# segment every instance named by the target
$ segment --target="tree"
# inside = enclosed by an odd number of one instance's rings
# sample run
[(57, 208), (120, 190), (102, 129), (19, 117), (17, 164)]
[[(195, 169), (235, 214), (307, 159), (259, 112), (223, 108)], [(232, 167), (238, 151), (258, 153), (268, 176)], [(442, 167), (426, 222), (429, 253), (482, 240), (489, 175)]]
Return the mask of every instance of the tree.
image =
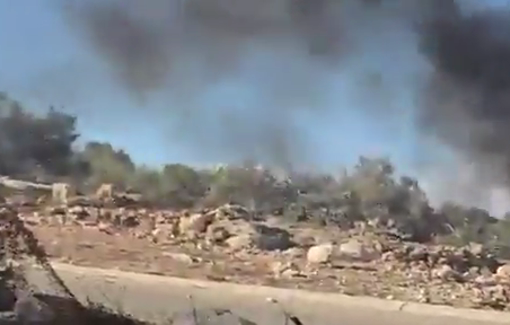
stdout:
[(133, 178), (135, 175), (136, 167), (130, 156), (122, 150), (117, 150), (113, 148), (111, 144), (98, 142), (89, 142), (80, 154), (83, 160), (87, 161), (90, 165), (90, 171), (91, 173), (87, 183), (91, 186), (96, 187), (103, 183), (111, 183), (120, 188), (125, 188), (131, 183)]
[(177, 207), (182, 207), (187, 208), (197, 204), (204, 195), (207, 190), (209, 184), (208, 183), (207, 175), (203, 174), (188, 166), (181, 164), (168, 164), (164, 166), (161, 177), (162, 179), (161, 185), (165, 201), (170, 205)]
[(142, 165), (138, 167), (130, 178), (128, 183), (130, 188), (132, 188), (141, 193), (146, 200), (154, 204), (160, 204), (164, 203), (162, 199), (164, 196), (162, 189), (162, 180), (161, 173), (157, 170)]
[(206, 203), (211, 204), (234, 203), (246, 205), (253, 210), (271, 209), (272, 206), (279, 203), (283, 198), (280, 191), (277, 180), (271, 171), (255, 164), (252, 162), (248, 161), (243, 164), (238, 166), (228, 166), (218, 169), (212, 178), (212, 183), (207, 196), (205, 199)]
[(76, 118), (70, 115), (56, 111), (52, 106), (44, 116), (37, 116), (28, 112), (17, 102), (4, 97), (0, 104), (0, 173), (20, 177), (55, 177), (68, 175), (73, 169), (73, 145), (79, 136), (76, 132)]

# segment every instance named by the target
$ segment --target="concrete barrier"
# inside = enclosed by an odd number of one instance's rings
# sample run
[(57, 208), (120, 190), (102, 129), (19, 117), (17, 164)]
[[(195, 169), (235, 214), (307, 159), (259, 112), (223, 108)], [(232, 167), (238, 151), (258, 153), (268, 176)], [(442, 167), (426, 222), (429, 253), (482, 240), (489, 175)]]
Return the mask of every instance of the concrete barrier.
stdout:
[(204, 289), (236, 295), (254, 297), (261, 300), (271, 298), (283, 303), (290, 302), (298, 302), (305, 305), (317, 304), (326, 305), (334, 310), (335, 306), (344, 308), (351, 308), (363, 310), (388, 311), (427, 317), (429, 316), (453, 318), (460, 320), (467, 320), (471, 322), (487, 322), (497, 324), (510, 324), (510, 312), (504, 312), (457, 308), (446, 306), (441, 306), (380, 299), (371, 297), (350, 296), (333, 293), (312, 292), (302, 290), (238, 284), (179, 278), (129, 272), (116, 270), (85, 267), (59, 263), (51, 263), (57, 272), (67, 272), (76, 274), (100, 276), (114, 280), (120, 280), (126, 282), (134, 281), (153, 285), (174, 287), (182, 290), (188, 288), (189, 290)]

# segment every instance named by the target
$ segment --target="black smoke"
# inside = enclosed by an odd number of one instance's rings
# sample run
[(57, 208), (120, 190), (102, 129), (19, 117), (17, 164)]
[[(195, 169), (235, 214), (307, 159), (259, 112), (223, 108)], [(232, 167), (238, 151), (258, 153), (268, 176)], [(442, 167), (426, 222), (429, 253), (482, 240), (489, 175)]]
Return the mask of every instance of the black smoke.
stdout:
[(264, 0), (260, 1), (240, 0), (165, 0), (135, 1), (108, 0), (104, 1), (91, 0), (86, 2), (64, 2), (63, 9), (69, 21), (105, 60), (111, 65), (120, 81), (132, 91), (142, 93), (165, 86), (166, 79), (171, 78), (178, 72), (178, 64), (192, 61), (203, 69), (201, 76), (211, 78), (235, 73), (239, 68), (239, 61), (251, 51), (260, 49), (273, 50), (283, 49), (291, 51), (301, 57), (337, 57), (347, 44), (342, 44), (341, 10), (344, 6), (335, 1), (325, 0), (310, 1), (306, 0)]
[[(190, 146), (231, 153), (236, 152), (287, 165), (294, 159), (305, 159), (308, 146), (295, 122), (295, 115), (322, 106), (318, 103), (324, 95), (326, 81), (329, 71), (356, 46), (345, 34), (344, 20), (349, 18), (345, 8), (357, 5), (355, 1), (342, 2), (326, 0), (309, 1), (305, 0), (162, 0), (137, 1), (131, 0), (86, 1), (62, 2), (61, 8), (66, 20), (79, 37), (106, 63), (116, 79), (135, 101), (145, 104), (157, 92), (168, 94), (177, 104), (169, 105), (167, 111), (157, 113), (161, 118), (170, 117), (180, 121), (179, 137), (188, 140)], [(244, 108), (235, 107), (232, 101), (224, 100), (222, 106), (211, 120), (205, 117), (211, 109), (193, 101), (224, 82), (230, 84), (244, 82), (249, 84), (256, 98)], [(217, 131), (201, 134), (205, 124), (215, 124)]]
[(418, 122), (423, 131), (434, 135), (478, 166), (479, 172), (493, 181), (510, 182), (510, 21), (510, 11), (504, 9), (492, 10), (488, 9), (474, 11), (456, 6), (425, 21), (419, 30), (420, 42), (420, 51), (425, 55), (433, 70), (420, 96), (422, 101), (418, 107)]
[[(490, 175), (491, 181), (510, 180), (510, 15), (503, 10), (469, 10), (470, 1), (436, 0), (151, 0), (144, 1), (126, 0), (67, 2), (61, 8), (68, 22), (107, 64), (121, 85), (135, 98), (148, 99), (153, 92), (162, 90), (188, 100), (206, 92), (210, 87), (225, 81), (248, 80), (256, 90), (256, 99), (250, 113), (229, 113), (219, 117), (219, 131), (198, 136), (200, 124), (204, 123), (204, 109), (198, 109), (192, 104), (170, 109), (164, 113), (185, 121), (187, 135), (192, 146), (214, 138), (208, 145), (216, 150), (255, 152), (260, 156), (286, 163), (307, 157), (308, 139), (294, 118), (301, 113), (321, 114), (320, 101), (328, 84), (331, 71), (339, 71), (361, 53), (363, 43), (376, 43), (382, 33), (410, 32), (416, 40), (407, 44), (382, 44), (386, 51), (412, 46), (429, 68), (412, 87), (417, 89), (418, 103), (413, 107), (417, 129), (423, 136), (434, 137), (464, 159), (472, 161), (481, 175)], [(374, 100), (368, 105), (381, 116), (393, 114)], [(254, 61), (255, 56), (262, 65), (247, 69), (246, 65)], [(389, 69), (399, 70), (399, 62), (395, 61)], [(383, 74), (380, 83), (386, 82)], [(364, 96), (370, 100), (371, 94)]]

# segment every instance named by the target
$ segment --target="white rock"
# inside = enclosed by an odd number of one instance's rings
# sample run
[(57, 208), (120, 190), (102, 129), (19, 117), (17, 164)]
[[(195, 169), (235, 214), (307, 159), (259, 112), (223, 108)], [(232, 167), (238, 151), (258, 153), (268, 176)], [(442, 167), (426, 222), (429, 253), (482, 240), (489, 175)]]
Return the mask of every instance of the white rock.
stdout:
[(379, 258), (381, 255), (369, 246), (355, 239), (352, 239), (347, 242), (340, 245), (338, 249), (338, 252), (341, 257), (351, 259), (367, 262)]
[(508, 280), (510, 280), (510, 264), (507, 264), (499, 266), (496, 272), (496, 276), (501, 279)]
[(162, 255), (168, 257), (169, 257), (176, 261), (186, 264), (191, 264), (195, 262), (195, 259), (189, 255), (184, 253), (177, 253), (167, 252), (163, 252)]
[(317, 245), (310, 248), (307, 253), (307, 259), (308, 263), (317, 264), (330, 262), (333, 252), (334, 248), (333, 244), (329, 243), (324, 243), (326, 244)]
[(436, 277), (444, 280), (448, 280), (458, 276), (458, 274), (454, 269), (453, 271), (452, 267), (446, 264), (444, 264), (435, 269), (433, 273), (435, 276)]

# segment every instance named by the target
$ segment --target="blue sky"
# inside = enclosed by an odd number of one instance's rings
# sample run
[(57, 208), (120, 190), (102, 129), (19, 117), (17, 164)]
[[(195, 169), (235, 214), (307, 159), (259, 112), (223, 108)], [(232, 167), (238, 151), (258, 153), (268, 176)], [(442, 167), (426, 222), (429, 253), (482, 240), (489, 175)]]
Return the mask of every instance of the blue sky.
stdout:
[[(171, 115), (159, 115), (155, 118), (143, 107), (139, 107), (129, 99), (124, 91), (115, 85), (102, 62), (92, 55), (86, 46), (78, 42), (56, 10), (50, 6), (51, 1), (19, 0), (0, 0), (0, 88), (35, 110), (45, 109), (50, 105), (63, 105), (65, 109), (79, 117), (79, 128), (85, 141), (91, 139), (108, 141), (117, 146), (125, 149), (139, 162), (154, 164), (175, 161), (200, 164), (227, 161), (235, 158), (197, 148), (168, 135), (166, 131), (174, 122)], [(399, 165), (405, 168), (414, 168), (423, 158), (417, 148), (417, 137), (412, 126), (409, 108), (414, 105), (412, 89), (408, 87), (417, 67), (411, 66), (395, 76), (383, 68), (396, 61), (405, 66), (407, 59), (414, 59), (415, 53), (402, 52), (402, 57), (395, 57), (385, 51), (372, 55), (367, 47), (367, 55), (355, 59), (390, 80), (381, 102), (392, 107), (395, 115), (381, 124), (379, 117), (371, 118), (362, 107), (368, 105), (361, 93), (355, 91), (358, 79), (354, 73), (347, 70), (332, 76), (330, 84), (331, 91), (320, 101), (325, 108), (323, 113), (313, 116), (302, 116), (298, 123), (305, 125), (304, 130), (316, 146), (314, 163), (327, 167), (351, 164), (361, 154), (373, 154), (389, 156)], [(232, 96), (232, 101), (243, 103), (250, 99), (242, 97), (243, 89), (251, 85), (232, 85), (230, 91), (217, 92), (207, 99), (214, 102), (214, 96)], [(162, 103), (155, 100), (147, 104), (163, 110)], [(382, 47), (391, 48), (399, 40), (391, 39)]]

